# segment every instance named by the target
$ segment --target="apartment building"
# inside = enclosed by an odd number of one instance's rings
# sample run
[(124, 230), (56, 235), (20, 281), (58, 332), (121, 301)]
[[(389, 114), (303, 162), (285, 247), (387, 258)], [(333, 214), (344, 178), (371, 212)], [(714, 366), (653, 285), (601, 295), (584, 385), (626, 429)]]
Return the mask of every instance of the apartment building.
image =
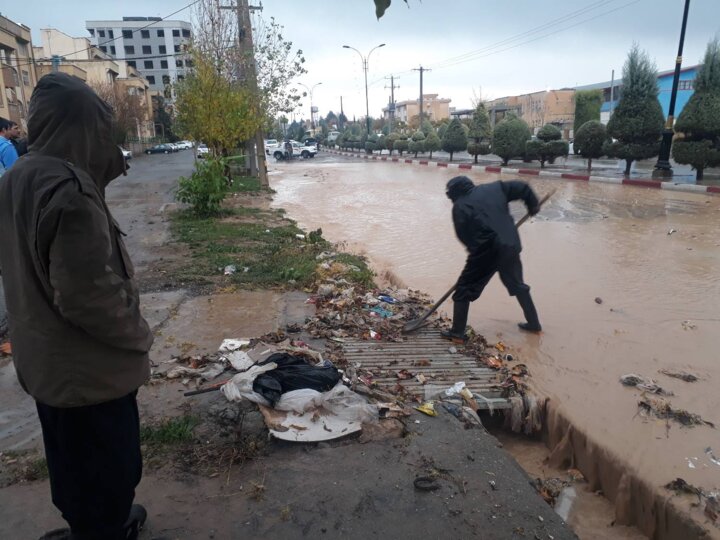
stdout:
[(33, 64), (33, 51), (30, 28), (24, 25), (16, 23), (5, 17), (0, 16), (0, 116), (13, 121), (22, 127), (23, 131), (27, 132), (27, 110), (32, 91), (37, 81), (36, 74)]
[(570, 138), (574, 120), (574, 90), (569, 89), (542, 91), (514, 96), (509, 96), (489, 101), (485, 104), (493, 126), (510, 112), (515, 114), (527, 123), (533, 133), (537, 133), (541, 127), (547, 124), (553, 124), (560, 128), (565, 139)]
[(172, 99), (173, 95), (172, 84), (185, 77), (187, 68), (191, 66), (191, 61), (185, 50), (192, 35), (190, 23), (182, 21), (163, 20), (157, 17), (123, 17), (123, 21), (99, 20), (86, 21), (86, 27), (90, 35), (90, 41), (103, 52), (118, 60), (124, 60), (147, 79), (152, 90), (162, 92), (166, 98)]
[[(443, 98), (439, 98), (437, 94), (423, 94), (423, 116), (432, 121), (438, 121), (450, 118), (450, 105), (451, 99)], [(398, 102), (394, 104), (395, 113), (394, 120), (408, 123), (417, 123), (419, 118), (420, 110), (420, 101), (418, 99)], [(386, 120), (390, 120), (392, 112), (393, 105), (389, 104), (387, 107), (383, 108), (383, 116)]]

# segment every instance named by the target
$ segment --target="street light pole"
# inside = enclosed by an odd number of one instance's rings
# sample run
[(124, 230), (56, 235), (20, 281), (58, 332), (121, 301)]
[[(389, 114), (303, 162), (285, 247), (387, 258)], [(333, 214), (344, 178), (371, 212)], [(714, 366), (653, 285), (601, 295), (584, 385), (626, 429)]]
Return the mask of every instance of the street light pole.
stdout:
[(368, 85), (367, 80), (369, 61), (370, 56), (375, 49), (386, 46), (383, 43), (371, 49), (368, 53), (367, 56), (363, 56), (361, 52), (354, 48), (347, 45), (343, 45), (343, 48), (351, 49), (358, 53), (361, 58), (362, 62), (362, 66), (364, 71), (365, 91), (366, 101), (366, 119), (367, 133), (369, 137), (371, 129), (369, 111)]
[[(315, 128), (315, 124), (313, 114), (313, 92), (316, 86), (323, 84), (320, 82), (309, 88), (304, 83), (298, 83), (307, 90), (310, 97), (310, 110), (311, 114), (310, 118), (311, 122), (311, 129), (314, 130)], [(313, 135), (314, 137), (314, 132)]]
[(674, 115), (682, 61), (682, 56), (689, 8), (690, 0), (685, 0), (684, 10), (681, 29), (678, 51), (676, 61), (672, 88), (667, 120), (663, 134), (658, 159), (653, 172), (653, 177), (672, 177), (672, 168), (670, 162), (670, 155), (673, 136)]

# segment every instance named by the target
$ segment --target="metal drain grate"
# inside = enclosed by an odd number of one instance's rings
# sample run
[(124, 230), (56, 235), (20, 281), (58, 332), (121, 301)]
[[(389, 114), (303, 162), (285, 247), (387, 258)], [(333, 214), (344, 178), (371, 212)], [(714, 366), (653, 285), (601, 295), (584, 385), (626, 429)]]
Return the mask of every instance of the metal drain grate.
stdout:
[[(392, 389), (399, 383), (409, 392), (428, 399), (432, 399), (457, 382), (462, 381), (475, 394), (483, 398), (476, 401), (480, 407), (486, 409), (501, 409), (510, 407), (509, 401), (502, 397), (496, 386), (502, 382), (496, 370), (479, 365), (474, 357), (462, 354), (462, 346), (456, 346), (460, 350), (456, 353), (450, 353), (451, 343), (441, 337), (439, 330), (432, 328), (420, 330), (408, 336), (406, 342), (386, 342), (346, 339), (343, 344), (344, 355), (348, 363), (375, 372), (374, 381), (384, 389)], [(414, 375), (422, 374), (426, 380), (424, 384), (415, 378), (400, 380), (396, 375), (402, 370), (406, 370)]]

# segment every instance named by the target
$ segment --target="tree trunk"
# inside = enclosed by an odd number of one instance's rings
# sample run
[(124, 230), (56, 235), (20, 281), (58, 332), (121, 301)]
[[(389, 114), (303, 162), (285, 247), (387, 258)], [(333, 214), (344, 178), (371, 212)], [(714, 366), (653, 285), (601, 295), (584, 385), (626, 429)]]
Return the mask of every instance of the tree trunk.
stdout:
[(701, 168), (697, 168), (696, 173), (696, 181), (701, 181), (703, 180), (704, 172), (704, 168), (700, 167)]
[(474, 159), (474, 163), (477, 164), (478, 162), (478, 154), (475, 154)]
[(630, 159), (626, 159), (626, 166), (624, 174), (627, 178), (628, 177), (630, 176), (632, 161), (634, 160)]
[(429, 154), (429, 159), (432, 159), (432, 149)]
[(502, 164), (503, 166), (507, 166), (509, 162), (509, 158), (507, 159), (503, 159)]
[(449, 153), (450, 155), (449, 161), (452, 162), (453, 157), (453, 153), (452, 151)]
[(588, 171), (589, 175), (591, 173), (592, 159), (593, 158), (588, 158)]
[(544, 159), (540, 159), (541, 169), (544, 168), (545, 161)]

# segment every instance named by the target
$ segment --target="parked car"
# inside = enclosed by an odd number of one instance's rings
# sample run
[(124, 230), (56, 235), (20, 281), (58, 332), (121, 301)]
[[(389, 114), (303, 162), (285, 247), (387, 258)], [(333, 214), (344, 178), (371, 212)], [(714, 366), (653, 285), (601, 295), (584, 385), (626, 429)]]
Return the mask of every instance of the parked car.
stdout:
[[(305, 159), (314, 157), (317, 153), (317, 147), (313, 145), (304, 145), (297, 141), (291, 139), (290, 143), (292, 147), (292, 153), (291, 158), (301, 157)], [(271, 150), (274, 158), (279, 161), (285, 159), (285, 144), (284, 142)], [(270, 151), (267, 152), (269, 155)]]
[(126, 161), (132, 159), (132, 152), (121, 147), (120, 148), (120, 149)]
[(171, 147), (173, 152), (177, 152), (181, 149), (180, 148), (177, 143), (169, 143), (167, 144)]
[(334, 143), (340, 135), (340, 131), (330, 131), (328, 134), (326, 139), (328, 143)]
[(310, 158), (314, 158), (318, 151), (317, 147), (315, 142), (311, 143), (307, 141), (312, 139), (306, 139), (305, 143), (301, 144), (296, 141), (292, 141), (294, 152), (296, 148), (301, 157), (305, 159)]
[(175, 151), (169, 143), (159, 144), (149, 148), (145, 152), (147, 155), (161, 153), (168, 154)]
[(174, 144), (180, 148), (178, 149), (192, 149), (194, 144), (190, 141), (180, 141)]
[(197, 147), (197, 158), (201, 159), (205, 158), (209, 156), (209, 149), (206, 144), (199, 144)]
[(318, 141), (315, 137), (304, 138), (303, 144), (306, 146), (317, 146)]

